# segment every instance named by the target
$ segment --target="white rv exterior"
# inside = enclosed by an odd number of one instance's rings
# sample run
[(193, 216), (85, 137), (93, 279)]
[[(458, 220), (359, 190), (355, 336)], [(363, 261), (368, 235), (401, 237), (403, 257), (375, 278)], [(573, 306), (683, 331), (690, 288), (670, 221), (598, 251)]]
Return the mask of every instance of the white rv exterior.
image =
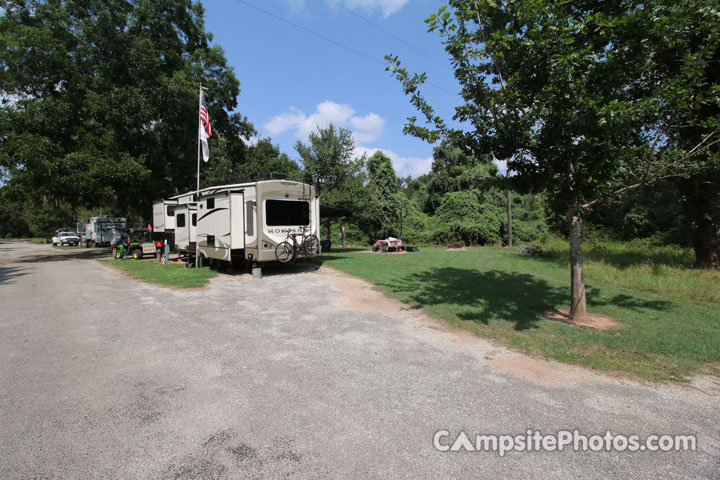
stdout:
[(87, 246), (109, 245), (115, 236), (119, 236), (127, 226), (126, 218), (112, 217), (103, 216), (92, 217), (87, 220), (81, 220), (78, 224), (78, 229), (82, 225), (84, 232), (80, 233), (81, 239)]
[(197, 207), (195, 203), (189, 203), (182, 205), (178, 205), (175, 209), (175, 220), (174, 239), (175, 249), (182, 252), (194, 252), (196, 247), (197, 217)]
[(173, 233), (176, 227), (176, 216), (175, 212), (178, 207), (184, 205), (194, 202), (195, 192), (190, 192), (175, 196), (165, 200), (158, 200), (153, 203), (153, 231), (159, 233)]
[(197, 228), (196, 233), (199, 253), (205, 258), (230, 262), (235, 259), (256, 262), (265, 262), (276, 261), (275, 252), (276, 245), (285, 240), (289, 232), (300, 232), (304, 229), (310, 234), (318, 236), (320, 227), (319, 202), (313, 186), (298, 182), (286, 180), (268, 180), (256, 182), (212, 187), (201, 190), (197, 205)]
[(177, 204), (177, 200), (161, 200), (153, 202), (153, 231), (159, 233), (172, 232), (175, 226), (174, 210)]

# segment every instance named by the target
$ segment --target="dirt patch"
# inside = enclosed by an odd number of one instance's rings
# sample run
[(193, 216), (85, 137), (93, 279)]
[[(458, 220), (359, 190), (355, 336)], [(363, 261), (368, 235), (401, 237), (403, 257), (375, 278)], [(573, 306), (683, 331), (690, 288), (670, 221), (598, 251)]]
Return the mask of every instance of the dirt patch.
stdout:
[(587, 313), (578, 319), (570, 320), (569, 311), (565, 310), (559, 310), (551, 309), (544, 311), (539, 311), (538, 313), (548, 320), (562, 323), (582, 328), (587, 328), (601, 330), (613, 328), (619, 328), (623, 326), (623, 324), (609, 317), (597, 314)]
[(690, 385), (694, 388), (708, 395), (716, 397), (720, 397), (720, 378), (714, 376), (708, 375), (697, 375), (691, 379)]
[(343, 293), (338, 305), (342, 309), (358, 311), (375, 311), (387, 313), (413, 310), (412, 308), (396, 300), (387, 297), (381, 293), (371, 289), (371, 285), (361, 279), (356, 278), (349, 275), (345, 275), (325, 267), (321, 267), (317, 272), (323, 275), (334, 277), (332, 283), (333, 288)]
[(531, 357), (518, 353), (505, 350), (492, 357), (488, 358), (490, 364), (516, 376), (535, 383), (573, 389), (584, 383), (601, 381), (602, 377), (596, 372), (580, 367)]

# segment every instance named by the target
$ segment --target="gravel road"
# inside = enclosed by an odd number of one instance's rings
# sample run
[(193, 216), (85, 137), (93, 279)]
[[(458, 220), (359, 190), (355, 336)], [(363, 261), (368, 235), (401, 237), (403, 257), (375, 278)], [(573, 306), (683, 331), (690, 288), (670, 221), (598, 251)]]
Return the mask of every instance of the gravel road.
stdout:
[[(1, 243), (0, 256), (0, 479), (63, 479), (382, 478), (720, 478), (720, 386), (716, 379), (698, 379), (689, 387), (644, 385), (578, 368), (526, 357), (458, 331), (371, 290), (366, 283), (326, 268), (269, 269), (261, 281), (248, 275), (220, 275), (206, 288), (187, 291), (147, 285), (95, 260), (96, 250), (59, 250), (43, 245)], [(474, 441), (477, 434), (525, 434), (529, 428), (546, 434), (577, 429), (580, 434), (681, 434), (697, 436), (696, 452), (511, 452), (501, 456), (493, 452), (441, 452), (432, 447), (435, 432), (448, 430), (440, 444), (452, 443), (462, 430)]]

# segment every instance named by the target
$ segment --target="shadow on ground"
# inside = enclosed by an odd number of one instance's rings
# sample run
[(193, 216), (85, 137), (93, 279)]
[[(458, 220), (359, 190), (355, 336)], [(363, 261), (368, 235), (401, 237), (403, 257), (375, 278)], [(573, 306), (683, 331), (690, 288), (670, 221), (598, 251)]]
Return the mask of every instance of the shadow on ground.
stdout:
[(80, 259), (100, 259), (105, 258), (110, 259), (112, 254), (110, 249), (97, 248), (95, 249), (83, 249), (73, 250), (60, 250), (54, 249), (48, 253), (43, 253), (24, 255), (14, 260), (14, 263), (29, 263), (50, 262), (71, 260)]
[[(264, 264), (261, 268), (263, 277), (269, 277), (283, 275), (295, 275), (315, 271), (321, 267), (321, 263), (317, 263), (310, 261), (303, 260), (287, 264), (275, 263), (277, 262)], [(230, 269), (226, 268), (220, 268), (215, 270), (221, 275), (236, 276), (252, 275), (252, 267), (250, 263), (246, 263), (241, 265), (235, 266)]]
[[(515, 330), (524, 330), (536, 327), (542, 317), (537, 312), (543, 310), (563, 307), (570, 302), (569, 288), (554, 286), (545, 281), (528, 274), (514, 273), (492, 270), (483, 272), (475, 270), (450, 267), (443, 267), (399, 277), (391, 282), (379, 283), (380, 286), (393, 292), (413, 306), (422, 307), (437, 305), (446, 305), (449, 311), (461, 319), (486, 324), (491, 320), (511, 321)], [(619, 295), (603, 298), (598, 294), (589, 294), (589, 303), (591, 307), (613, 305), (639, 312), (645, 310), (666, 310), (671, 306), (670, 302), (659, 300), (644, 300), (625, 295)]]
[(13, 279), (20, 276), (26, 275), (25, 271), (26, 269), (18, 267), (0, 267), (0, 285), (14, 283)]

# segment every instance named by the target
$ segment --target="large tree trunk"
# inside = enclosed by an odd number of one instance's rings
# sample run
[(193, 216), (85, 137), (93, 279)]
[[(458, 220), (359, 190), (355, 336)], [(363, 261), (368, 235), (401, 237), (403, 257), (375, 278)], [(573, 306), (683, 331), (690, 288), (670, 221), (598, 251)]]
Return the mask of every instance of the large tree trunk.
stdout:
[(570, 253), (571, 275), (571, 301), (570, 320), (579, 319), (587, 313), (587, 308), (583, 269), (582, 246), (582, 219), (579, 212), (577, 201), (570, 203), (568, 210), (568, 218), (570, 226)]
[(713, 208), (712, 199), (718, 197), (713, 183), (700, 181), (696, 179), (688, 179), (677, 183), (682, 195), (682, 205), (691, 234), (697, 267), (713, 268), (720, 268), (720, 242), (718, 226), (718, 219), (713, 217)]
[(720, 232), (712, 221), (706, 217), (702, 217), (693, 222), (693, 228), (692, 237), (697, 266), (705, 268), (720, 268), (720, 240), (719, 236)]

